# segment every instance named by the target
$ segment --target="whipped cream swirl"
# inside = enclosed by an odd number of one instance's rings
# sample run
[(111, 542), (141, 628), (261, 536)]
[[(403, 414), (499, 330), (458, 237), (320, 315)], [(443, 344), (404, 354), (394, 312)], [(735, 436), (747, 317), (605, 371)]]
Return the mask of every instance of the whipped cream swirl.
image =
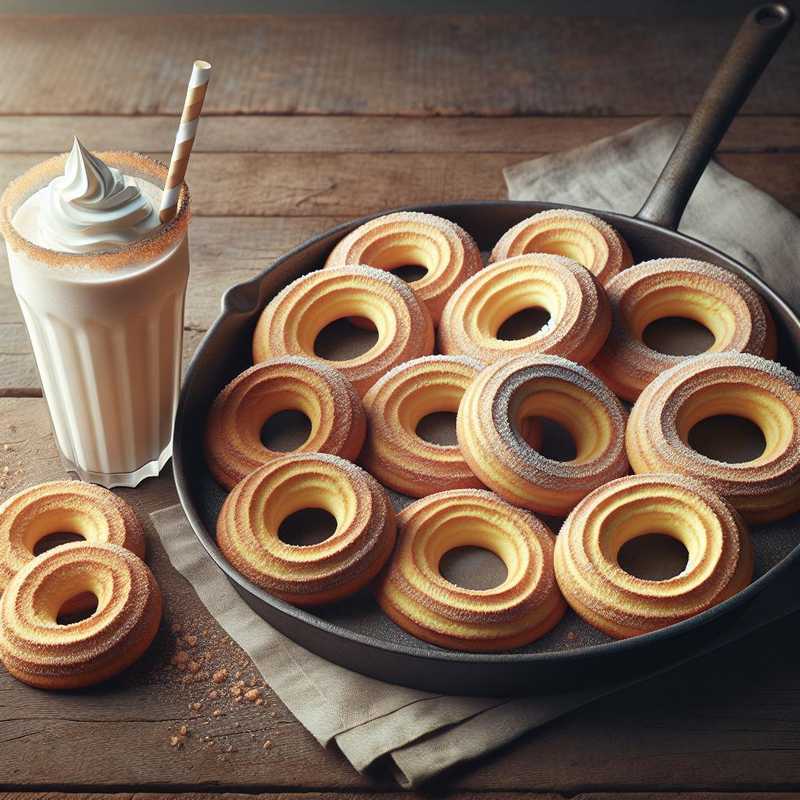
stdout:
[(145, 237), (160, 225), (158, 212), (149, 198), (142, 193), (139, 183), (133, 178), (106, 164), (83, 147), (76, 137), (72, 149), (66, 162), (64, 175), (53, 179), (43, 192), (38, 221), (39, 237), (43, 245), (51, 249), (74, 253), (95, 252), (126, 245)]

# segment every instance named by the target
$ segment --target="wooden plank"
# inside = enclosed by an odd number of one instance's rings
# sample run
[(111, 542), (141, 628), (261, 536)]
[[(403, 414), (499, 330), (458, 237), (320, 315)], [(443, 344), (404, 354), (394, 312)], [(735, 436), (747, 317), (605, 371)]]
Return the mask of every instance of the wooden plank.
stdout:
[[(744, 793), (732, 792), (682, 792), (678, 793), (664, 792), (616, 792), (612, 794), (589, 792), (573, 796), (573, 800), (614, 800), (621, 797), (630, 800), (798, 800), (800, 794), (793, 792), (750, 792)], [(364, 794), (360, 792), (337, 792), (309, 793), (299, 792), (259, 793), (255, 794), (182, 792), (168, 795), (171, 800), (363, 800)], [(0, 800), (158, 800), (166, 796), (162, 793), (156, 794), (144, 792), (106, 793), (37, 792), (16, 791), (12, 792), (0, 792)], [(423, 792), (372, 792), (371, 796), (379, 797), (383, 800), (406, 800), (410, 798), (428, 796)], [(480, 795), (480, 800), (519, 800), (520, 794), (487, 792)], [(456, 792), (436, 795), (447, 800), (476, 800), (474, 794)], [(524, 794), (534, 800), (561, 800), (566, 796), (555, 793), (536, 793)]]
[[(552, 152), (573, 148), (622, 131), (646, 121), (648, 117), (426, 117), (266, 116), (204, 116), (194, 146), (194, 153), (205, 152), (359, 152), (501, 152), (505, 153)], [(89, 148), (149, 151), (169, 147), (177, 128), (175, 116), (42, 116), (0, 116), (0, 152), (63, 152), (76, 134)], [(720, 146), (719, 152), (797, 152), (800, 148), (800, 116), (739, 116)]]
[[(169, 661), (178, 646), (170, 625), (176, 622), (196, 628), (202, 638), (195, 651), (208, 655), (210, 664), (238, 664), (242, 652), (225, 642), (186, 582), (172, 570), (152, 530), (147, 529), (149, 559), (166, 597), (166, 620), (153, 648), (137, 666), (106, 686), (79, 693), (45, 693), (22, 686), (0, 670), (0, 786), (7, 788), (147, 790), (184, 789), (273, 791), (307, 789), (391, 789), (391, 784), (357, 776), (334, 751), (321, 749), (269, 692), (265, 707), (225, 708), (225, 716), (213, 717), (204, 696), (210, 684), (184, 685)], [(796, 783), (800, 753), (800, 647), (797, 615), (670, 675), (602, 701), (543, 728), (489, 759), (454, 770), (430, 787), (431, 791), (501, 791), (522, 790), (575, 794), (582, 791), (619, 791), (690, 790), (744, 791), (788, 788)], [(62, 476), (49, 433), (44, 402), (36, 399), (0, 399), (0, 445), (0, 468), (5, 476), (0, 499), (23, 486)], [(162, 477), (121, 493), (142, 515), (176, 501), (169, 471)], [(184, 723), (192, 731), (181, 749), (170, 747), (169, 738)], [(201, 698), (205, 707), (194, 713), (188, 706)], [(262, 746), (267, 736), (274, 745), (266, 752)]]
[[(0, 85), (0, 114), (72, 113), (173, 114), (182, 106), (188, 64), (201, 55), (216, 64), (205, 113), (326, 113), (428, 115), (524, 115), (535, 114), (622, 115), (687, 113), (693, 108), (740, 23), (733, 17), (690, 18), (673, 15), (654, 21), (646, 17), (622, 20), (611, 17), (539, 17), (531, 15), (455, 15), (356, 16), (303, 14), (290, 16), (90, 16), (50, 18), (46, 23), (34, 16), (5, 16), (0, 31), (0, 73), (16, 78)], [(800, 59), (800, 32), (793, 31), (746, 106), (750, 113), (793, 114), (800, 112)]]
[[(517, 153), (199, 153), (192, 157), (187, 176), (192, 191), (193, 211), (196, 216), (347, 216), (351, 217), (409, 204), (421, 204), (471, 199), (480, 200), (504, 198), (506, 194), (502, 173), (504, 167), (541, 154)], [(768, 192), (792, 210), (800, 211), (800, 153), (728, 154), (718, 157), (723, 165)], [(0, 187), (47, 155), (42, 153), (0, 155)]]

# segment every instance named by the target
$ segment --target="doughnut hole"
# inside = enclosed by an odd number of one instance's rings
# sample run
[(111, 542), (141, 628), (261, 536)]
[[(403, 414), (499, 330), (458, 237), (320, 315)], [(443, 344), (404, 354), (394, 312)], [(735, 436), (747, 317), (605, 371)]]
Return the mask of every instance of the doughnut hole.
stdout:
[[(561, 439), (560, 448), (570, 443), (562, 440), (571, 439), (574, 449), (574, 456), (570, 458), (563, 457), (554, 459), (543, 453), (547, 458), (578, 464), (593, 460), (606, 450), (611, 444), (612, 431), (602, 411), (582, 389), (551, 378), (540, 378), (522, 390), (529, 392), (520, 399), (512, 399), (511, 410), (512, 424), (520, 439), (530, 446), (530, 431), (535, 430), (540, 443), (538, 449), (544, 446), (546, 432), (541, 424), (541, 419), (548, 420), (551, 431)], [(561, 430), (556, 429), (552, 424), (558, 425)]]
[[(362, 264), (390, 271), (409, 283), (420, 281), (428, 275), (433, 275), (440, 271), (441, 267), (448, 263), (449, 248), (443, 236), (441, 242), (429, 237), (423, 239), (415, 238), (414, 243), (398, 242), (396, 234), (378, 238), (365, 248), (360, 257)], [(443, 247), (447, 249), (444, 254), (442, 250)]]
[(528, 444), (546, 458), (556, 461), (565, 462), (575, 461), (577, 454), (577, 449), (573, 435), (564, 425), (555, 420), (542, 416), (524, 418), (520, 423), (522, 436)]
[[(303, 318), (298, 320), (295, 327), (300, 347), (307, 355), (337, 362), (356, 360), (370, 352), (378, 345), (379, 341), (392, 334), (397, 323), (389, 303), (373, 294), (349, 287), (347, 291), (340, 289), (318, 298), (301, 312)], [(361, 319), (370, 324), (368, 328), (353, 324), (353, 319)]]
[(469, 546), (458, 546), (444, 553), (439, 562), (438, 566), (440, 575), (451, 584), (461, 588), (477, 590), (484, 590), (493, 589), (499, 586), (507, 579), (508, 571), (504, 562), (493, 552), (484, 548)]
[(430, 444), (442, 446), (457, 446), (456, 425), (456, 413), (451, 411), (435, 411), (422, 417), (417, 424), (415, 430), (415, 435)]
[(98, 597), (92, 592), (86, 591), (77, 594), (72, 597), (67, 599), (60, 607), (56, 615), (56, 622), (60, 625), (71, 625), (91, 617), (97, 612), (99, 605)]
[(707, 351), (714, 346), (715, 339), (710, 330), (704, 325), (692, 319), (684, 317), (664, 317), (653, 321), (645, 328), (642, 334), (642, 342), (651, 349), (667, 355), (682, 356), (696, 355)]
[[(700, 423), (713, 418), (730, 417), (742, 419), (746, 422), (740, 425), (740, 433), (746, 435), (750, 424), (759, 430), (763, 439), (763, 451), (750, 460), (740, 460), (739, 463), (757, 464), (767, 462), (779, 456), (785, 448), (785, 442), (792, 439), (794, 424), (791, 411), (783, 402), (757, 385), (732, 384), (719, 384), (701, 388), (688, 396), (681, 406), (676, 416), (677, 433), (684, 444), (693, 449), (692, 441), (698, 442), (698, 433), (692, 434), (693, 430)], [(742, 441), (737, 433), (737, 441)]]
[(125, 602), (125, 598), (114, 599), (115, 583), (113, 571), (91, 562), (65, 564), (45, 578), (37, 591), (33, 601), (33, 611), (38, 617), (59, 625), (69, 625), (89, 619), (113, 602), (118, 605)]
[(549, 312), (544, 307), (529, 307), (516, 312), (506, 319), (499, 327), (495, 337), (502, 340), (517, 340), (534, 336), (549, 324), (551, 317)]
[(85, 537), (79, 533), (60, 531), (50, 533), (46, 534), (37, 540), (32, 549), (33, 556), (38, 556), (53, 548), (70, 542), (85, 541)]
[(323, 544), (336, 536), (339, 531), (347, 529), (356, 518), (357, 502), (353, 488), (340, 474), (295, 474), (290, 480), (281, 481), (275, 484), (269, 496), (269, 502), (264, 509), (264, 519), (267, 535), (276, 537), (289, 547), (311, 547)]
[(456, 446), (455, 419), (464, 391), (464, 387), (455, 383), (441, 383), (421, 383), (409, 390), (400, 400), (397, 410), (399, 422), (405, 431), (431, 444), (450, 447)]
[[(645, 346), (674, 355), (687, 355), (699, 352), (714, 352), (728, 350), (737, 337), (737, 315), (748, 315), (748, 310), (745, 301), (741, 298), (723, 303), (713, 294), (685, 285), (664, 287), (655, 282), (635, 297), (635, 302), (622, 302), (621, 311), (631, 331)], [(674, 342), (673, 349), (686, 348), (689, 352), (675, 352), (651, 346), (650, 342), (663, 347), (667, 347), (663, 328), (673, 327)], [(653, 327), (653, 322), (672, 320)], [(692, 349), (692, 340), (695, 348), (706, 345), (704, 350)], [(682, 331), (675, 330), (680, 325), (684, 327)], [(685, 321), (680, 323), (675, 322), (676, 318)]]
[(765, 451), (765, 438), (760, 428), (748, 419), (740, 416), (728, 415), (717, 415), (702, 420), (693, 426), (688, 434), (688, 445), (697, 452), (716, 461), (727, 463), (745, 463), (759, 458)]
[(644, 580), (661, 581), (675, 577), (685, 570), (688, 560), (688, 551), (682, 542), (670, 535), (656, 532), (642, 534), (625, 542), (621, 547), (617, 555), (617, 562), (624, 571), (633, 576)]
[(308, 414), (300, 410), (290, 409), (285, 409), (270, 415), (263, 424), (260, 431), (260, 439), (265, 448), (272, 452), (290, 452), (301, 448), (308, 440), (312, 432), (312, 424)]
[(27, 525), (24, 532), (23, 541), (25, 548), (32, 554), (37, 556), (54, 547), (70, 542), (88, 540), (96, 540), (101, 537), (104, 526), (102, 515), (96, 515), (90, 510), (85, 511), (62, 507), (55, 507), (46, 512), (37, 514)]

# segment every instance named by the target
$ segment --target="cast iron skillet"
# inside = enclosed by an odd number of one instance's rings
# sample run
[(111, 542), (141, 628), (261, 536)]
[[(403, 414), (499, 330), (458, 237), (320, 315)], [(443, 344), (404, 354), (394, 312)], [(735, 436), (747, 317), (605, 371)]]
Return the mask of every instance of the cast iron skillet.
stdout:
[[(223, 558), (214, 541), (215, 520), (225, 495), (206, 469), (201, 443), (208, 409), (220, 388), (251, 363), (250, 348), (251, 334), (261, 309), (280, 289), (301, 274), (319, 268), (337, 241), (368, 218), (362, 218), (328, 231), (277, 260), (255, 278), (231, 288), (223, 297), (221, 314), (206, 335), (188, 368), (178, 407), (174, 440), (174, 473), (181, 503), (200, 542), (250, 607), (285, 635), (319, 655), (353, 670), (391, 682), (436, 692), (499, 695), (545, 687), (557, 688), (629, 674), (691, 653), (713, 634), (735, 626), (739, 610), (768, 585), (797, 575), (800, 564), (796, 519), (756, 539), (770, 544), (757, 557), (759, 578), (745, 590), (724, 603), (689, 620), (649, 634), (617, 642), (605, 638), (573, 615), (533, 646), (502, 654), (471, 654), (446, 651), (410, 637), (382, 616), (368, 592), (320, 611), (302, 611), (271, 596), (238, 574)], [(617, 228), (628, 241), (637, 261), (658, 257), (686, 257), (704, 260), (728, 269), (752, 284), (769, 303), (779, 330), (779, 359), (795, 371), (800, 363), (800, 321), (780, 297), (745, 267), (713, 248), (676, 231), (682, 212), (708, 161), (742, 103), (792, 24), (792, 13), (784, 5), (772, 4), (755, 9), (748, 17), (639, 214), (634, 217), (591, 209)], [(471, 233), (483, 250), (489, 250), (507, 228), (534, 213), (554, 206), (545, 202), (465, 202), (425, 206), (414, 209), (450, 218)]]

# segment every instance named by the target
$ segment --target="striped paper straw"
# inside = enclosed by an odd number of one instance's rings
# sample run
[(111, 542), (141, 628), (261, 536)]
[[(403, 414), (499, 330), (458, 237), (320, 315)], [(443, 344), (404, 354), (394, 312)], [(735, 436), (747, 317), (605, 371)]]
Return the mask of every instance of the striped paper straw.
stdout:
[(175, 217), (180, 189), (184, 179), (198, 124), (211, 70), (211, 63), (197, 59), (194, 63), (187, 91), (180, 123), (177, 133), (162, 198), (159, 217), (162, 224)]

